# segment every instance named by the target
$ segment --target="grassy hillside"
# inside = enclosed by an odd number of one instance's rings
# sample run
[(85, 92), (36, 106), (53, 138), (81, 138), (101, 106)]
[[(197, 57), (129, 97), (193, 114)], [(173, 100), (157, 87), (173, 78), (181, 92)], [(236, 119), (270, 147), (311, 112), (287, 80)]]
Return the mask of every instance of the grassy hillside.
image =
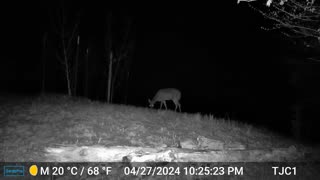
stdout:
[(199, 114), (178, 113), (171, 111), (158, 110), (140, 107), (125, 105), (117, 105), (91, 101), (86, 99), (76, 98), (70, 98), (60, 95), (50, 95), (38, 97), (29, 97), (7, 96), (0, 97), (0, 139), (1, 143), (0, 154), (0, 161), (44, 161), (44, 148), (59, 145), (92, 145), (113, 146), (117, 145), (147, 147), (180, 147), (180, 143), (186, 141), (192, 141), (196, 142), (198, 137), (204, 137), (220, 141), (226, 144), (245, 144), (247, 149), (260, 149), (282, 147), (288, 147), (292, 145), (299, 146), (294, 142), (281, 137), (266, 130), (256, 128), (252, 126), (235, 121), (222, 119), (216, 119), (213, 115), (203, 116)]

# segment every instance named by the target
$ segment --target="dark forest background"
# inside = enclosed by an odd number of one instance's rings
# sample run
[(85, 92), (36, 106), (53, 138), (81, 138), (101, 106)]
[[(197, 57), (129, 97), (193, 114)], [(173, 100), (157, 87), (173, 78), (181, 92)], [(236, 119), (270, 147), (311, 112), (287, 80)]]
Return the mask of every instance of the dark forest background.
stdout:
[[(182, 91), (182, 112), (199, 112), (225, 118), (229, 118), (268, 127), (286, 134), (291, 134), (292, 106), (298, 103), (303, 110), (304, 123), (301, 127), (306, 138), (315, 140), (319, 138), (316, 132), (318, 102), (319, 98), (319, 64), (307, 62), (306, 58), (311, 52), (299, 46), (295, 46), (277, 32), (264, 31), (260, 27), (268, 22), (249, 8), (243, 3), (238, 5), (234, 2), (217, 2), (213, 4), (176, 6), (170, 5), (144, 6), (136, 4), (132, 6), (117, 8), (107, 3), (99, 4), (92, 2), (81, 3), (77, 1), (56, 2), (50, 3), (45, 2), (37, 3), (29, 2), (5, 4), (1, 8), (1, 61), (0, 68), (1, 92), (31, 95), (42, 93), (60, 93), (67, 94), (67, 85), (63, 67), (55, 54), (61, 49), (60, 41), (54, 27), (59, 11), (63, 6), (65, 15), (69, 20), (68, 26), (72, 27), (72, 23), (79, 21), (79, 26), (77, 32), (81, 39), (79, 46), (78, 85), (74, 96), (86, 96), (91, 99), (106, 102), (109, 51), (106, 39), (112, 37), (112, 50), (117, 51), (123, 42), (123, 35), (126, 31), (126, 23), (130, 21), (130, 52), (120, 67), (120, 73), (115, 85), (113, 103), (148, 107), (147, 99), (152, 97), (159, 88), (174, 87)], [(87, 67), (89, 72), (89, 91), (85, 93), (85, 71)], [(47, 47), (43, 49), (43, 37), (47, 33)], [(89, 48), (88, 65), (85, 64), (87, 47)], [(108, 28), (111, 24), (112, 35), (108, 36)], [(42, 86), (45, 68), (45, 90)], [(111, 12), (112, 17), (107, 21)]]

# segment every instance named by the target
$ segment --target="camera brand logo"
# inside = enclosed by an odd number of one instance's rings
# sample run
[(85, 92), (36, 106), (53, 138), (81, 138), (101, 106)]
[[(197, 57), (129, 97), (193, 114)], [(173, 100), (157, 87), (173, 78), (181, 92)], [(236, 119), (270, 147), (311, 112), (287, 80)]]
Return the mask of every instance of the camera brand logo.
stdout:
[(24, 166), (4, 166), (4, 176), (24, 176)]

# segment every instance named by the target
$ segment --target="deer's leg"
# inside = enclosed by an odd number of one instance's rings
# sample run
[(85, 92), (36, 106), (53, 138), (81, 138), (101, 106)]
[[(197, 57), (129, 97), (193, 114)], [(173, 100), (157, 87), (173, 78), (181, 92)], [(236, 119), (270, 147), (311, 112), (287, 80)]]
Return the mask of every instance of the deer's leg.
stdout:
[(164, 105), (166, 110), (167, 110), (167, 106), (165, 101), (164, 100)]
[(161, 102), (160, 105), (160, 109), (162, 109), (163, 102)]
[(180, 101), (174, 101), (175, 107), (175, 112), (178, 108), (181, 113), (181, 106), (179, 102)]

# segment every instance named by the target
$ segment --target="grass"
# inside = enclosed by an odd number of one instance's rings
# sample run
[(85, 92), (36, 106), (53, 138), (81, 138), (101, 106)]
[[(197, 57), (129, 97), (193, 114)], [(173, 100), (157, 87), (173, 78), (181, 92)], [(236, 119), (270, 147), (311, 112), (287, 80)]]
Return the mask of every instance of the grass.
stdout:
[(196, 141), (198, 137), (202, 136), (208, 138), (221, 141), (227, 144), (231, 144), (236, 143), (245, 144), (248, 149), (260, 149), (282, 147), (287, 147), (297, 144), (291, 140), (282, 137), (269, 131), (236, 121), (216, 118), (212, 115), (191, 114), (145, 108), (126, 105), (118, 105), (92, 101), (82, 98), (70, 98), (66, 96), (53, 94), (39, 97), (24, 97), (12, 96), (0, 97), (0, 161), (10, 162), (17, 161), (21, 162), (25, 161), (32, 162), (45, 160), (43, 155), (45, 147), (51, 147), (59, 145), (66, 145), (87, 146), (94, 145), (113, 146), (117, 145), (126, 146), (153, 147), (178, 147), (180, 142), (187, 141)]

